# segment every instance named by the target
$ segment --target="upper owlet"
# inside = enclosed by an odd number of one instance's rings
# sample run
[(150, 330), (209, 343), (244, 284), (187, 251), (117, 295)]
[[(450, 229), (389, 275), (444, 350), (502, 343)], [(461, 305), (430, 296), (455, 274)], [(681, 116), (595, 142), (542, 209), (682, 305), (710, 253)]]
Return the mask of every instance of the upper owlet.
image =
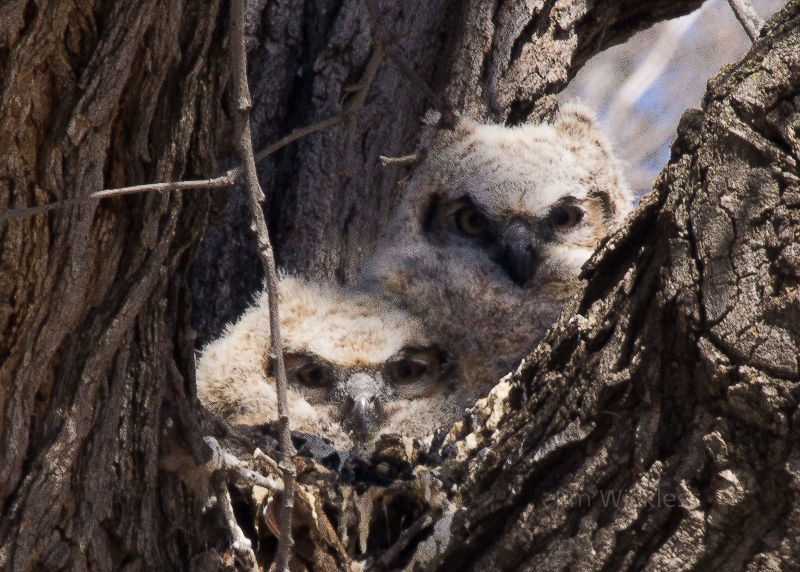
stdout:
[[(383, 433), (396, 433), (412, 437), (423, 437), (444, 423), (456, 421), (467, 405), (477, 397), (452, 384), (445, 354), (427, 339), (420, 322), (381, 298), (344, 287), (317, 284), (292, 277), (282, 277), (279, 283), (279, 309), (289, 390), (289, 412), (292, 430), (329, 438), (337, 449), (362, 451)], [(213, 413), (235, 424), (258, 425), (277, 419), (277, 397), (270, 356), (269, 317), (266, 293), (236, 322), (230, 325), (220, 338), (204, 348), (197, 364), (197, 385), (200, 401)]]
[(487, 388), (531, 351), (558, 316), (566, 300), (578, 290), (578, 273), (604, 235), (632, 209), (632, 196), (622, 177), (620, 163), (596, 125), (591, 111), (576, 103), (565, 106), (552, 124), (509, 126), (479, 124), (462, 118), (453, 129), (428, 127), (422, 142), (427, 154), (408, 181), (398, 213), (363, 270), (359, 283), (375, 292), (384, 292), (424, 322), (430, 338), (440, 344), (460, 367), (459, 375), (466, 383)]

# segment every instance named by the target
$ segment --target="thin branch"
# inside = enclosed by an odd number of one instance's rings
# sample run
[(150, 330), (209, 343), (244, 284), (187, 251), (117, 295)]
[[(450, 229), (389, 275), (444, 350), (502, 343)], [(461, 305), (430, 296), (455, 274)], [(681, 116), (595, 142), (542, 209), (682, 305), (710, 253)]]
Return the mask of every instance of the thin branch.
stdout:
[(223, 449), (214, 437), (208, 435), (202, 439), (206, 446), (203, 456), (206, 460), (201, 467), (210, 474), (218, 504), (222, 513), (224, 522), (231, 538), (231, 548), (248, 571), (255, 572), (259, 570), (257, 561), (252, 547), (252, 543), (245, 535), (237, 523), (233, 509), (228, 487), (228, 481), (236, 481), (251, 486), (256, 485), (264, 487), (274, 493), (283, 491), (283, 487), (276, 479), (262, 475), (249, 469), (245, 463)]
[(221, 176), (211, 179), (171, 182), (138, 185), (120, 188), (107, 189), (91, 193), (85, 196), (65, 199), (55, 202), (32, 207), (5, 210), (0, 213), (0, 223), (10, 219), (27, 217), (65, 207), (85, 203), (110, 197), (152, 191), (165, 191), (195, 189), (206, 189), (217, 188), (231, 185), (242, 171), (241, 167), (229, 170)]
[(727, 0), (732, 9), (737, 19), (744, 29), (751, 41), (755, 42), (759, 35), (760, 31), (763, 26), (764, 22), (758, 15), (749, 0)]
[(426, 512), (401, 533), (397, 541), (385, 551), (375, 563), (382, 568), (390, 568), (391, 564), (395, 559), (422, 530), (433, 524), (435, 511), (431, 509)]
[(220, 474), (213, 479), (213, 485), (219, 507), (220, 506), (225, 524), (231, 538), (231, 547), (233, 551), (239, 555), (239, 559), (243, 564), (246, 569), (252, 572), (258, 572), (259, 568), (257, 562), (252, 546), (251, 542), (244, 534), (237, 522), (233, 510), (231, 499), (225, 478)]
[(458, 119), (451, 106), (435, 93), (426, 82), (422, 80), (409, 63), (407, 59), (394, 47), (379, 17), (374, 0), (364, 0), (372, 26), (376, 43), (382, 45), (389, 57), (414, 86), (422, 92), (434, 108), (441, 113), (441, 125), (452, 127), (457, 123)]
[(258, 152), (255, 156), (256, 164), (281, 148), (304, 137), (334, 126), (341, 122), (341, 111), (337, 114), (312, 125), (297, 129), (279, 140)]
[(642, 62), (616, 92), (615, 96), (609, 105), (606, 117), (609, 124), (614, 125), (625, 125), (628, 121), (631, 109), (663, 74), (681, 44), (680, 40), (696, 22), (704, 7), (686, 16), (671, 21), (661, 28), (658, 38)]
[(253, 152), (249, 113), (251, 102), (247, 80), (247, 64), (244, 37), (244, 22), (245, 0), (233, 0), (231, 7), (231, 53), (232, 77), (235, 107), (233, 111), (234, 123), (234, 144), (242, 160), (252, 217), (252, 228), (257, 233), (258, 253), (265, 270), (269, 311), (271, 350), (274, 359), (280, 433), (280, 465), (283, 475), (284, 491), (279, 521), (280, 533), (276, 558), (276, 570), (282, 572), (287, 571), (293, 542), (291, 535), (291, 523), (294, 500), (294, 485), (296, 473), (294, 462), (295, 451), (291, 440), (287, 393), (287, 381), (281, 340), (278, 301), (278, 282), (273, 249), (270, 241), (262, 205), (265, 198), (257, 177), (255, 160)]
[(259, 152), (255, 156), (255, 161), (259, 162), (279, 149), (304, 137), (337, 125), (344, 121), (354, 118), (362, 110), (370, 86), (374, 78), (384, 53), (383, 47), (380, 43), (376, 42), (358, 85), (346, 87), (344, 90), (349, 97), (345, 96), (342, 101), (336, 114), (310, 126), (297, 129)]
[(421, 152), (416, 152), (408, 155), (397, 157), (379, 156), (379, 161), (383, 167), (394, 166), (405, 166), (415, 164), (419, 162), (424, 158), (425, 154)]
[(373, 50), (358, 84), (344, 88), (346, 95), (343, 99), (341, 105), (342, 118), (348, 121), (352, 121), (364, 106), (369, 88), (376, 74), (385, 52), (385, 46), (382, 42), (373, 40)]
[[(204, 469), (213, 475), (223, 471), (228, 479), (247, 486), (257, 485), (266, 489), (273, 493), (284, 492), (283, 484), (271, 476), (265, 476), (249, 468), (247, 464), (234, 455), (224, 450), (213, 436), (206, 436), (202, 439), (208, 449), (205, 453), (207, 459), (203, 464)], [(277, 471), (279, 467), (270, 467), (271, 470)], [(256, 451), (265, 457), (264, 453), (257, 449)]]

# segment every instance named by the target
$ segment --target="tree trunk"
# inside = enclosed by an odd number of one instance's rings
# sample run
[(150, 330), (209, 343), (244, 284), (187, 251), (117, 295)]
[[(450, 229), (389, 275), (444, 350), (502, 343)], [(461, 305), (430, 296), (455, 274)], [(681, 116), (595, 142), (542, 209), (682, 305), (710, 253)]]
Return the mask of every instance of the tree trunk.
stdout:
[[(167, 569), (203, 561), (205, 549), (225, 549), (225, 532), (202, 524), (198, 501), (185, 494), (177, 476), (159, 470), (160, 433), (165, 419), (182, 410), (199, 409), (194, 398), (189, 293), (184, 279), (206, 221), (209, 196), (201, 193), (167, 193), (115, 198), (0, 224), (0, 357), (0, 569)], [(117, 186), (208, 176), (215, 172), (214, 161), (220, 143), (227, 147), (221, 103), (228, 61), (220, 46), (227, 33), (225, 5), (219, 2), (69, 2), (51, 1), (5, 3), (0, 7), (3, 35), (0, 39), (0, 150), (0, 209), (35, 205)]]
[[(587, 269), (588, 285), (571, 318), (561, 321), (517, 376), (499, 389), (444, 443), (445, 463), (434, 471), (456, 483), (436, 524), (424, 523), (395, 563), (416, 559), (431, 568), (515, 568), (792, 569), (800, 549), (800, 453), (798, 449), (799, 252), (798, 112), (800, 3), (793, 1), (771, 24), (747, 61), (714, 80), (702, 113), (686, 114), (670, 167), (624, 231), (606, 243)], [(188, 438), (215, 431), (194, 397), (188, 270), (212, 202), (205, 190), (111, 199), (0, 225), (0, 512), (0, 568), (157, 569), (218, 567), (227, 539), (216, 510), (205, 512), (174, 473), (158, 468), (163, 431), (173, 421)], [(229, 152), (226, 107), (228, 5), (218, 2), (67, 3), (44, 0), (3, 4), (0, 43), (0, 209), (33, 205), (111, 187), (218, 174), (214, 159)], [(590, 56), (659, 19), (688, 12), (700, 1), (490, 3), (473, 1), (394, 4), (381, 15), (414, 68), (458, 109), (474, 118), (516, 121), (550, 112), (550, 99)], [(280, 259), (287, 268), (313, 276), (346, 279), (352, 276), (399, 201), (392, 190), (403, 169), (378, 167), (377, 156), (410, 152), (425, 103), (390, 62), (383, 62), (359, 121), (317, 134), (281, 151), (260, 168)], [(252, 2), (251, 74), (257, 147), (293, 129), (333, 114), (346, 86), (357, 80), (369, 54), (369, 25), (361, 2)], [(206, 340), (240, 308), (259, 279), (255, 263), (241, 263), (248, 225), (235, 194), (232, 208), (223, 216), (195, 268), (197, 324)]]

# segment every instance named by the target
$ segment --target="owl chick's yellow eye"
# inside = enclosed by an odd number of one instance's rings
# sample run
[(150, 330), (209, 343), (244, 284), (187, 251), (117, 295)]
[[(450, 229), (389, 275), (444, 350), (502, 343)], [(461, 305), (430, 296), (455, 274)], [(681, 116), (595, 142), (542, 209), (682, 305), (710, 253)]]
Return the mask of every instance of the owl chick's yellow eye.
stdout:
[(310, 387), (317, 388), (327, 387), (329, 384), (329, 378), (328, 371), (320, 365), (314, 364), (310, 364), (298, 369), (295, 373), (295, 377), (297, 381), (303, 385)]
[(488, 228), (488, 220), (486, 216), (474, 207), (469, 206), (456, 211), (455, 220), (458, 229), (464, 234), (471, 237), (475, 237), (483, 235)]
[(552, 228), (563, 231), (574, 227), (581, 219), (583, 215), (582, 211), (576, 207), (557, 207), (552, 210), (549, 217)]

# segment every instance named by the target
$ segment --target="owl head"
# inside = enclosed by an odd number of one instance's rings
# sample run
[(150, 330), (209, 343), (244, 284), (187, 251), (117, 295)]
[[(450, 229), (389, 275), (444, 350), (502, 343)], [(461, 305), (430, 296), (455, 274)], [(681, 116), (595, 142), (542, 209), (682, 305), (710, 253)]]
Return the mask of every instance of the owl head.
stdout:
[[(381, 297), (340, 286), (319, 284), (286, 275), (279, 281), (279, 308), (282, 340), (289, 387), (289, 413), (293, 430), (329, 438), (338, 449), (362, 451), (384, 433), (398, 433), (414, 437), (426, 436), (444, 423), (455, 421), (468, 403), (453, 386), (446, 354), (427, 338), (420, 322)], [(259, 425), (277, 420), (277, 395), (274, 376), (274, 362), (270, 355), (268, 298), (263, 294), (253, 306), (217, 340), (204, 349), (198, 361), (197, 379), (199, 399), (210, 411), (234, 424)]]
[(573, 103), (564, 106), (552, 124), (528, 125), (513, 127), (481, 124), (462, 119), (453, 129), (428, 129), (423, 138), (428, 158), (413, 175), (402, 209), (407, 211), (405, 223), (416, 227), (405, 231), (426, 238), (433, 245), (468, 249), (494, 263), (516, 286), (533, 289), (540, 284), (578, 274), (580, 268), (592, 253), (599, 240), (631, 210), (632, 196), (622, 177), (620, 165), (607, 141), (596, 125), (592, 112), (581, 104)]
[(553, 123), (512, 127), (482, 124), (462, 118), (452, 129), (438, 128), (433, 119), (423, 133), (422, 144), (426, 154), (406, 185), (397, 215), (365, 266), (360, 281), (375, 290), (385, 290), (414, 315), (424, 319), (434, 339), (467, 363), (465, 376), (480, 370), (480, 376), (500, 374), (532, 349), (559, 314), (565, 300), (576, 291), (580, 268), (588, 260), (603, 235), (620, 223), (632, 207), (632, 196), (623, 179), (621, 167), (587, 107), (575, 103), (564, 106)]
[[(291, 388), (309, 404), (328, 417), (337, 419), (354, 443), (369, 443), (380, 434), (388, 432), (406, 432), (397, 422), (412, 405), (433, 400), (445, 400), (451, 391), (447, 355), (427, 339), (421, 323), (380, 297), (340, 287), (318, 285), (295, 279), (284, 279), (281, 284), (281, 317), (287, 376)], [(420, 425), (426, 431), (432, 431), (435, 427)], [(416, 430), (414, 436), (425, 435)]]

